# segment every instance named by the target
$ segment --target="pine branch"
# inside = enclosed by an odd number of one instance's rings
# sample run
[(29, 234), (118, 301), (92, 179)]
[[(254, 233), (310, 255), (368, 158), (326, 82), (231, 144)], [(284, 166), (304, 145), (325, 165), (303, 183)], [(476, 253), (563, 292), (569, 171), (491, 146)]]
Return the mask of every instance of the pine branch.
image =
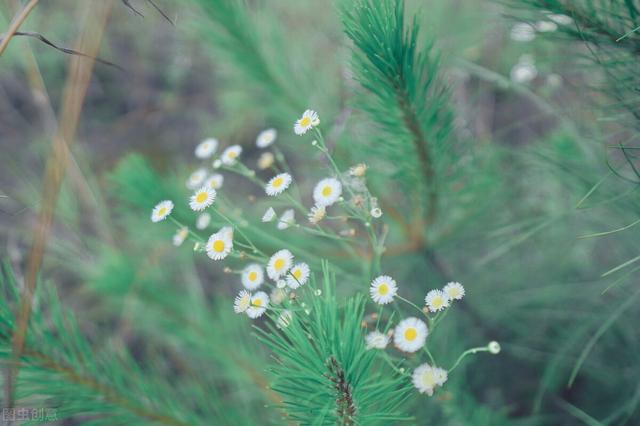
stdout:
[(254, 85), (274, 101), (283, 101), (284, 106), (297, 114), (306, 107), (288, 88), (285, 82), (277, 76), (268, 62), (259, 41), (259, 37), (253, 30), (254, 26), (248, 12), (248, 5), (246, 0), (196, 0), (207, 17), (212, 24), (212, 39), (219, 51), (225, 55), (231, 62), (235, 70), (244, 77), (244, 83)]
[(411, 391), (401, 378), (385, 368), (377, 358), (377, 352), (366, 349), (362, 324), (365, 301), (359, 296), (348, 300), (344, 307), (339, 307), (333, 291), (336, 287), (335, 278), (325, 262), (323, 270), (323, 287), (321, 292), (315, 290), (313, 285), (307, 285), (305, 300), (311, 300), (308, 314), (303, 310), (293, 312), (289, 325), (281, 331), (271, 326), (269, 331), (257, 329), (258, 338), (273, 350), (276, 360), (271, 369), (273, 383), (272, 388), (283, 396), (282, 406), (289, 419), (304, 425), (316, 424), (321, 425), (386, 424), (410, 419), (401, 414), (400, 407)]
[(356, 408), (353, 399), (352, 389), (345, 376), (345, 372), (334, 357), (330, 356), (326, 363), (327, 368), (330, 373), (325, 375), (334, 385), (334, 387), (337, 393), (336, 406), (336, 410), (339, 423), (346, 426), (354, 424), (354, 418), (356, 414)]
[(445, 162), (444, 149), (452, 128), (452, 115), (449, 109), (449, 97), (448, 90), (439, 77), (439, 60), (431, 42), (421, 45), (419, 38), (420, 29), (416, 19), (405, 23), (404, 0), (354, 0), (343, 2), (342, 9), (345, 34), (354, 42), (353, 70), (356, 78), (368, 93), (360, 99), (358, 107), (367, 113), (374, 126), (383, 130), (383, 138), (378, 139), (373, 148), (388, 158), (400, 177), (404, 177), (406, 188), (414, 194), (417, 185), (419, 199), (423, 199), (421, 206), (427, 205), (423, 221), (428, 225), (435, 221), (438, 208), (438, 193), (437, 184), (439, 164)]
[[(26, 336), (23, 350), (18, 361), (12, 356), (11, 337), (16, 326), (16, 316), (12, 305), (17, 304), (19, 297), (17, 284), (9, 267), (5, 265), (0, 276), (0, 290), (3, 296), (0, 300), (0, 360), (4, 364), (21, 368), (16, 382), (17, 396), (22, 403), (36, 403), (56, 409), (59, 420), (79, 415), (92, 415), (94, 424), (134, 424), (150, 422), (169, 425), (185, 425), (200, 421), (191, 406), (180, 406), (180, 401), (189, 401), (188, 404), (203, 404), (197, 393), (190, 392), (188, 398), (182, 395), (183, 386), (176, 382), (170, 386), (155, 379), (163, 376), (160, 372), (150, 371), (148, 377), (129, 356), (110, 350), (102, 351), (99, 356), (93, 352), (88, 341), (82, 335), (73, 316), (61, 309), (57, 296), (51, 291), (39, 286), (35, 297), (38, 302), (39, 310), (33, 312)], [(46, 306), (48, 313), (42, 311)]]

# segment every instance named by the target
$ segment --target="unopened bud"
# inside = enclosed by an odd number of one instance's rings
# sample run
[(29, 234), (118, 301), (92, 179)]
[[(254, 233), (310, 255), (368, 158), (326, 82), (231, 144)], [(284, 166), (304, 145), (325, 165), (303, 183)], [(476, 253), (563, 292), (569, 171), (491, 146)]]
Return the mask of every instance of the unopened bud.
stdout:
[(349, 172), (351, 176), (360, 177), (364, 176), (366, 172), (367, 168), (366, 164), (362, 163), (360, 163), (350, 168)]

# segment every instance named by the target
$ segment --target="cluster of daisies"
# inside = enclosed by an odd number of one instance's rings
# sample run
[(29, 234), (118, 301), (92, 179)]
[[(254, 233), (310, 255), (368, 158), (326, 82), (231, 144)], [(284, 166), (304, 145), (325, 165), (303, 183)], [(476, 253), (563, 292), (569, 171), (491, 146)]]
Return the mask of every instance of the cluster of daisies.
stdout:
[[(275, 253), (265, 261), (264, 265), (256, 262), (248, 264), (239, 272), (243, 288), (235, 298), (233, 308), (236, 313), (244, 313), (251, 318), (257, 318), (263, 315), (271, 304), (280, 304), (290, 292), (307, 283), (311, 273), (308, 265), (304, 262), (294, 263), (293, 254), (288, 250), (284, 249)], [(186, 187), (193, 191), (188, 201), (190, 209), (199, 214), (195, 222), (195, 229), (202, 230), (207, 229), (211, 221), (211, 215), (207, 210), (216, 203), (217, 191), (224, 185), (224, 176), (216, 170), (242, 166), (240, 159), (242, 147), (237, 144), (225, 149), (220, 156), (212, 161), (213, 174), (206, 166), (200, 167), (189, 176), (186, 182)], [(212, 260), (223, 260), (232, 253), (234, 245), (233, 228), (226, 225), (210, 236), (206, 243), (198, 240), (198, 236), (193, 234), (196, 240), (195, 251), (204, 250)], [(319, 182), (314, 193), (315, 206), (311, 210), (313, 215), (318, 216), (318, 212), (333, 204), (340, 199), (342, 187), (339, 180), (334, 178), (326, 178)], [(279, 173), (268, 181), (264, 187), (266, 194), (270, 196), (281, 195), (292, 183), (293, 179), (289, 173)], [(210, 138), (201, 142), (195, 149), (195, 157), (203, 161), (212, 160), (220, 145), (218, 139)], [(319, 124), (318, 114), (308, 109), (295, 124), (295, 133), (301, 135)], [(151, 220), (156, 223), (169, 218), (174, 208), (173, 201), (165, 200), (158, 203), (152, 211)], [(263, 149), (270, 147), (277, 140), (277, 130), (268, 129), (261, 132), (256, 139), (256, 148)], [(188, 227), (173, 219), (179, 228), (173, 238), (174, 245), (179, 246), (192, 234)], [(258, 169), (265, 170), (273, 167), (276, 158), (272, 152), (264, 152), (257, 161)], [(278, 220), (278, 229), (285, 229), (294, 223), (294, 210), (290, 209), (282, 214)], [(291, 311), (284, 309), (277, 321), (277, 325), (283, 327), (289, 324), (292, 316)], [(277, 217), (274, 208), (269, 208), (261, 220), (269, 223)], [(273, 289), (270, 294), (259, 289), (267, 283), (267, 278), (271, 280)]]
[[(372, 301), (379, 305), (386, 305), (392, 302), (397, 298), (419, 309), (427, 322), (417, 317), (409, 317), (402, 320), (391, 330), (387, 333), (375, 330), (365, 336), (367, 349), (386, 349), (392, 338), (396, 348), (407, 353), (414, 353), (424, 349), (434, 363), (432, 356), (425, 347), (429, 331), (428, 321), (434, 326), (438, 320), (438, 316), (454, 302), (463, 298), (465, 294), (465, 288), (458, 282), (450, 282), (441, 289), (435, 289), (428, 292), (424, 300), (423, 309), (398, 295), (398, 284), (391, 276), (383, 275), (374, 279), (370, 285), (370, 294)], [(412, 376), (412, 382), (419, 392), (431, 396), (437, 386), (443, 386), (448, 377), (448, 371), (435, 365), (424, 363), (414, 369)], [(431, 318), (429, 314), (436, 314)]]
[[(269, 256), (258, 250), (239, 229), (241, 238), (236, 243), (241, 251), (234, 252), (234, 223), (216, 208), (217, 191), (224, 185), (224, 176), (217, 171), (221, 169), (236, 172), (259, 184), (268, 197), (283, 196), (301, 211), (307, 211), (288, 191), (294, 180), (291, 174), (275, 167), (276, 155), (265, 150), (257, 160), (257, 168), (261, 170), (274, 169), (277, 173), (265, 182), (257, 178), (254, 171), (241, 162), (242, 147), (234, 145), (227, 148), (211, 163), (213, 174), (208, 167), (200, 167), (188, 177), (186, 185), (192, 193), (188, 200), (189, 208), (198, 214), (195, 224), (196, 230), (206, 230), (211, 223), (211, 210), (230, 223), (209, 236), (206, 242), (188, 228), (172, 218), (178, 229), (172, 241), (178, 247), (191, 235), (196, 241), (196, 251), (205, 251), (208, 257), (218, 262), (231, 254), (241, 259), (249, 258), (253, 261), (237, 272), (225, 267), (225, 271), (238, 273), (243, 288), (234, 298), (233, 311), (253, 319), (263, 316), (270, 308), (281, 312), (275, 321), (278, 328), (286, 328), (290, 323), (294, 315), (287, 302), (284, 308), (275, 308), (286, 300), (295, 300), (295, 291), (309, 281), (311, 273), (309, 266), (303, 262), (295, 262), (291, 251), (282, 249)], [(442, 288), (428, 291), (422, 308), (399, 296), (397, 282), (388, 275), (381, 275), (370, 283), (371, 300), (380, 306), (389, 304), (397, 298), (420, 310), (424, 318), (410, 317), (404, 319), (386, 333), (376, 329), (365, 336), (367, 349), (386, 349), (392, 339), (396, 348), (409, 354), (424, 350), (429, 356), (433, 364), (424, 363), (413, 370), (412, 382), (420, 392), (432, 395), (436, 387), (445, 384), (449, 371), (438, 367), (426, 346), (427, 338), (450, 305), (465, 296), (465, 289), (460, 283), (450, 282)], [(382, 214), (376, 198), (371, 195), (365, 183), (366, 165), (358, 164), (344, 173), (338, 170), (328, 152), (320, 131), (316, 128), (321, 123), (316, 111), (308, 110), (294, 124), (294, 133), (301, 136), (312, 130), (319, 138), (311, 143), (326, 154), (334, 169), (334, 175), (322, 179), (313, 187), (312, 197), (314, 204), (307, 212), (309, 223), (319, 231), (325, 232), (318, 224), (325, 218), (329, 207), (339, 203), (349, 217), (358, 219), (371, 230), (371, 218), (379, 218)], [(295, 209), (287, 209), (279, 217), (273, 207), (269, 207), (260, 219), (265, 223), (277, 221), (277, 229), (284, 230), (295, 224)], [(202, 161), (210, 161), (219, 148), (218, 140), (211, 138), (203, 141), (195, 148), (195, 156)], [(152, 211), (151, 220), (159, 223), (170, 216), (175, 205), (171, 200), (163, 200)], [(263, 149), (270, 147), (277, 140), (277, 130), (267, 128), (256, 137), (256, 148)], [(474, 350), (500, 351), (492, 343), (489, 347)], [(371, 231), (372, 248), (379, 243)], [(242, 248), (251, 250), (251, 254), (243, 252)], [(373, 250), (379, 254), (383, 250)]]
[[(288, 249), (282, 249), (273, 254), (268, 260), (266, 268), (266, 276), (276, 284), (270, 295), (263, 291), (256, 291), (266, 282), (264, 266), (257, 263), (251, 263), (244, 268), (241, 273), (241, 282), (244, 288), (236, 297), (234, 301), (234, 312), (239, 314), (246, 313), (250, 318), (254, 319), (263, 315), (271, 303), (280, 304), (290, 291), (295, 290), (307, 283), (310, 276), (310, 267), (304, 262), (294, 263), (294, 256)], [(277, 325), (282, 328), (289, 324), (292, 316), (291, 310), (283, 310), (277, 321)]]

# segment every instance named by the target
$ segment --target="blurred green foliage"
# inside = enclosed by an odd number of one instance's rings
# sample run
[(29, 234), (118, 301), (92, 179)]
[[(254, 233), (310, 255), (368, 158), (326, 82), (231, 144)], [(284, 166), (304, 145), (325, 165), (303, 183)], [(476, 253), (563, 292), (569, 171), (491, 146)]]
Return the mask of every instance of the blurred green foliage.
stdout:
[[(414, 424), (507, 425), (638, 424), (640, 400), (637, 329), (638, 216), (637, 107), (638, 7), (635, 2), (536, 0), (498, 3), (341, 0), (329, 5), (311, 1), (289, 2), (198, 0), (179, 5), (157, 2), (177, 24), (173, 27), (145, 7), (143, 20), (120, 5), (114, 10), (101, 55), (127, 68), (124, 75), (98, 65), (83, 114), (79, 140), (56, 211), (56, 223), (50, 241), (18, 385), (20, 405), (62, 407), (57, 414), (83, 424), (231, 424), (334, 423), (336, 413), (327, 407), (335, 389), (321, 375), (330, 355), (347, 371), (362, 409), (361, 424), (409, 419)], [(404, 388), (390, 368), (363, 349), (361, 319), (369, 313), (355, 294), (368, 291), (361, 258), (345, 256), (330, 239), (312, 238), (293, 229), (282, 232), (266, 230), (258, 219), (270, 203), (261, 199), (262, 189), (229, 174), (218, 198), (225, 212), (246, 223), (245, 231), (268, 252), (287, 247), (310, 264), (318, 279), (326, 258), (335, 274), (335, 302), (329, 285), (313, 307), (313, 316), (279, 334), (265, 334), (262, 321), (257, 331), (231, 310), (240, 279), (187, 247), (171, 247), (173, 228), (149, 224), (150, 209), (163, 198), (176, 200), (175, 218), (194, 226), (183, 183), (193, 167), (192, 149), (200, 139), (213, 134), (225, 144), (242, 143), (247, 164), (256, 164), (255, 135), (266, 126), (279, 129), (278, 142), (304, 195), (322, 174), (323, 160), (291, 131), (294, 120), (309, 106), (319, 111), (328, 141), (341, 169), (365, 161), (371, 190), (379, 197), (389, 234), (382, 267), (399, 282), (406, 297), (416, 300), (453, 278), (467, 287), (467, 298), (429, 339), (435, 357), (451, 362), (465, 349), (498, 339), (504, 349), (498, 357), (480, 355), (458, 368), (433, 399)], [(3, 210), (28, 212), (1, 217), (2, 252), (15, 266), (3, 268), (0, 314), (0, 353), (8, 360), (22, 267), (31, 236), (51, 130), (27, 79), (32, 51), (54, 109), (58, 107), (69, 58), (33, 41), (15, 39), (2, 57), (0, 118), (1, 184)], [(74, 1), (40, 5), (26, 25), (67, 46), (74, 40), (68, 16), (81, 16)], [(429, 205), (412, 126), (407, 126), (406, 112), (415, 119), (431, 159), (439, 214), (426, 221)], [(509, 73), (524, 53), (534, 56), (538, 75), (529, 82), (514, 81)], [(533, 27), (536, 39), (523, 43), (509, 38), (514, 25), (524, 22)], [(552, 32), (534, 30), (540, 22), (555, 22), (549, 14), (569, 17)], [(304, 339), (308, 330), (321, 344), (310, 349)], [(317, 353), (307, 366), (295, 355)], [(317, 390), (308, 381), (309, 373), (318, 375)], [(229, 268), (239, 270), (244, 262), (231, 259)], [(3, 28), (12, 14), (3, 7)], [(215, 217), (212, 229), (225, 223)]]

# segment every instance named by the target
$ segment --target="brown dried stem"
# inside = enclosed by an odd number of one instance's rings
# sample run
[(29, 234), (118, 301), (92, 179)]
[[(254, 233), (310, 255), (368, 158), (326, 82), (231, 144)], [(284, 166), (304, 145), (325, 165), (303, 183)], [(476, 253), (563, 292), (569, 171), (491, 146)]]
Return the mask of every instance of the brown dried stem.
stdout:
[(14, 16), (8, 30), (0, 40), (0, 55), (2, 55), (8, 44), (11, 39), (15, 34), (31, 12), (35, 7), (38, 4), (39, 0), (31, 0), (25, 7)]
[[(69, 161), (69, 148), (74, 140), (82, 108), (93, 71), (94, 61), (79, 57), (73, 57), (71, 63), (64, 94), (58, 129), (52, 141), (52, 152), (47, 163), (44, 178), (40, 213), (36, 227), (33, 244), (28, 257), (23, 293), (18, 313), (15, 331), (13, 335), (12, 356), (14, 360), (19, 360), (23, 354), (26, 334), (31, 313), (33, 296), (37, 285), (37, 279), (44, 255), (50, 229), (52, 225), (55, 207)], [(76, 43), (79, 49), (95, 57), (101, 43), (102, 36), (111, 12), (112, 0), (99, 3), (101, 7), (90, 6), (95, 19), (85, 19), (83, 28)], [(16, 363), (15, 367), (9, 366), (6, 371), (5, 390), (5, 405), (11, 408), (14, 404), (14, 383), (18, 367)]]

